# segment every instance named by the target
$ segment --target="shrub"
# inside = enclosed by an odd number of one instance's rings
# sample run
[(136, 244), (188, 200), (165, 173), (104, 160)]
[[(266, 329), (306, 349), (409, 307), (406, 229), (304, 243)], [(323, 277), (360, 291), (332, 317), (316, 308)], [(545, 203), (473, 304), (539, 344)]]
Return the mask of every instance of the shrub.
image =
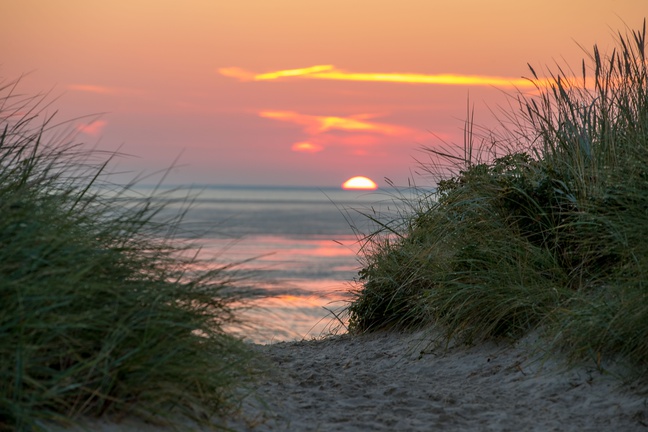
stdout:
[[(632, 359), (644, 374), (648, 355), (648, 305), (646, 297), (648, 258), (648, 122), (648, 84), (645, 21), (642, 30), (618, 35), (618, 48), (603, 57), (595, 45), (587, 66), (584, 60), (580, 77), (574, 77), (561, 68), (544, 80), (530, 67), (537, 94), (517, 96), (519, 110), (507, 115), (510, 127), (496, 135), (492, 155), (506, 151), (504, 156), (473, 160), (472, 138), (468, 137), (463, 159), (431, 149), (433, 154), (462, 160), (463, 165), (455, 175), (440, 178), (433, 202), (424, 191), (420, 202), (411, 204), (412, 211), (400, 221), (382, 222), (377, 231), (369, 236), (360, 277), (362, 284), (349, 308), (351, 330), (364, 331), (393, 325), (407, 326), (437, 323), (447, 329), (448, 337), (460, 335), (470, 340), (505, 335), (519, 335), (541, 324), (552, 340), (576, 356), (602, 357), (619, 354)], [(397, 232), (383, 230), (387, 226), (401, 226)]]

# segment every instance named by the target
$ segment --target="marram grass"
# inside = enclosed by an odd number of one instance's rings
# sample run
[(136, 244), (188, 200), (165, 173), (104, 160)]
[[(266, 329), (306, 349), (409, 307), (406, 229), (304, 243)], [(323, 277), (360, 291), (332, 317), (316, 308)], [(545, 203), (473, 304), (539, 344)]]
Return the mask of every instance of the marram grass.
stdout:
[[(448, 150), (428, 149), (432, 155), (443, 159), (422, 168), (438, 176), (436, 193), (431, 200), (428, 192), (421, 190), (419, 200), (404, 202), (411, 209), (396, 220), (381, 220), (376, 231), (366, 237), (359, 288), (348, 309), (351, 331), (366, 331), (387, 327), (407, 327), (435, 324), (445, 328), (448, 337), (459, 337), (469, 341), (502, 336), (518, 337), (539, 326), (553, 344), (579, 359), (588, 358), (598, 361), (620, 358), (631, 363), (640, 374), (648, 374), (648, 154), (648, 82), (645, 21), (642, 30), (619, 34), (616, 49), (604, 55), (595, 47), (577, 73), (560, 67), (543, 79), (530, 67), (532, 81), (538, 85), (535, 94), (513, 96), (514, 109), (503, 116), (504, 131), (490, 133), (480, 148), (473, 147), (472, 119), (468, 120), (463, 154)], [(450, 165), (458, 168), (448, 176), (437, 168)]]
[(39, 430), (52, 422), (69, 422), (82, 417), (135, 415), (145, 419), (166, 418), (172, 424), (182, 416), (204, 425), (236, 406), (238, 387), (248, 381), (251, 357), (242, 342), (228, 335), (223, 328), (235, 322), (234, 303), (242, 299), (233, 274), (223, 267), (199, 272), (196, 259), (185, 254), (171, 236), (181, 217), (161, 218), (161, 206), (152, 199), (129, 201), (120, 199), (130, 188), (111, 185), (106, 169), (111, 157), (74, 145), (74, 137), (64, 125), (54, 125), (52, 117), (44, 117), (43, 100), (17, 94), (17, 82), (0, 85), (0, 430)]

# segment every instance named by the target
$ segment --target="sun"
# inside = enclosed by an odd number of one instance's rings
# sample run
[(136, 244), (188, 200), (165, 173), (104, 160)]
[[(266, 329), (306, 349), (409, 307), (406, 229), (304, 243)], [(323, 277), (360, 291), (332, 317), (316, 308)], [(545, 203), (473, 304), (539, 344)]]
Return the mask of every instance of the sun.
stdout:
[(342, 188), (346, 190), (374, 190), (378, 188), (377, 184), (369, 178), (361, 176), (356, 176), (349, 179), (342, 184)]

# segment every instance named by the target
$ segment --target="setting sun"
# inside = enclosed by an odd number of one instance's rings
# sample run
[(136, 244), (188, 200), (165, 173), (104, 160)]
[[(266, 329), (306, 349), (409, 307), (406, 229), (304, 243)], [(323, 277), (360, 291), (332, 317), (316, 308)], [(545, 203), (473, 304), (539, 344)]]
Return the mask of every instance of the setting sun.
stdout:
[(378, 187), (376, 183), (370, 179), (366, 177), (361, 176), (357, 176), (349, 179), (342, 184), (342, 188), (346, 190), (356, 189), (367, 190), (374, 190)]

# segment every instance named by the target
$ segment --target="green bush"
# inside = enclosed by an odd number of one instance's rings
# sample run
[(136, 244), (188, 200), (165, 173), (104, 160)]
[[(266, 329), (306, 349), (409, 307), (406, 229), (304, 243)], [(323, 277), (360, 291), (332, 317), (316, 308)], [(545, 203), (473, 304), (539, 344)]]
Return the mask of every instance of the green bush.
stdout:
[(189, 418), (206, 425), (212, 416), (225, 414), (236, 401), (236, 387), (248, 380), (250, 355), (242, 342), (228, 335), (223, 328), (236, 322), (234, 305), (244, 297), (236, 288), (236, 275), (223, 268), (198, 271), (199, 262), (171, 238), (182, 214), (164, 219), (159, 212), (164, 207), (151, 197), (136, 201), (126, 199), (130, 186), (120, 187), (111, 184), (105, 169), (111, 158), (73, 143), (74, 136), (62, 125), (56, 126), (39, 108), (43, 100), (16, 95), (14, 82), (0, 87), (0, 430), (29, 430), (41, 428), (44, 422), (73, 420), (83, 416), (127, 414), (148, 418)]
[(618, 49), (603, 57), (595, 45), (587, 66), (584, 60), (580, 78), (559, 69), (543, 80), (530, 68), (537, 91), (535, 95), (518, 95), (519, 111), (507, 114), (510, 126), (496, 134), (492, 157), (474, 161), (471, 154), (485, 154), (472, 148), (472, 136), (468, 137), (463, 158), (429, 148), (433, 154), (461, 161), (462, 167), (454, 175), (439, 178), (434, 201), (425, 191), (402, 220), (381, 222), (377, 231), (368, 236), (360, 278), (362, 285), (348, 309), (352, 331), (364, 331), (391, 326), (417, 326), (437, 323), (447, 330), (448, 337), (459, 336), (472, 340), (505, 335), (518, 336), (541, 324), (551, 339), (577, 357), (589, 356), (598, 360), (619, 354), (631, 359), (645, 374), (648, 355), (648, 307), (646, 286), (648, 261), (648, 78), (645, 52), (645, 22), (642, 30), (618, 35)]

